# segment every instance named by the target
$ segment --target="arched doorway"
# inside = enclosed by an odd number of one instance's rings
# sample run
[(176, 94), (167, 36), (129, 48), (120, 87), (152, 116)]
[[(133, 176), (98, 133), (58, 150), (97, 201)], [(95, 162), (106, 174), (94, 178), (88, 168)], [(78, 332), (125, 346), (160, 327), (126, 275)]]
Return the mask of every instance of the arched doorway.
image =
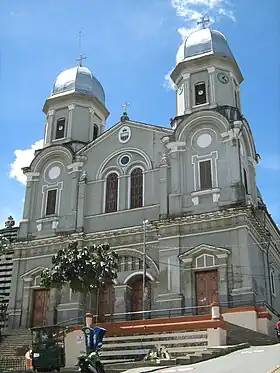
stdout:
[[(143, 313), (138, 311), (143, 311), (143, 274), (138, 274), (129, 279), (127, 285), (131, 288), (131, 292), (130, 299), (131, 297), (130, 305), (130, 309), (131, 315), (131, 319), (134, 320), (143, 318)], [(145, 282), (146, 286), (145, 303), (145, 311), (150, 311), (151, 309), (152, 298), (151, 285), (151, 279), (147, 276)], [(145, 314), (145, 318), (150, 318), (150, 312)]]
[(98, 317), (98, 321), (101, 322), (106, 322), (110, 320), (110, 315), (114, 315), (115, 295), (115, 290), (112, 282), (102, 287), (99, 291), (99, 302)]

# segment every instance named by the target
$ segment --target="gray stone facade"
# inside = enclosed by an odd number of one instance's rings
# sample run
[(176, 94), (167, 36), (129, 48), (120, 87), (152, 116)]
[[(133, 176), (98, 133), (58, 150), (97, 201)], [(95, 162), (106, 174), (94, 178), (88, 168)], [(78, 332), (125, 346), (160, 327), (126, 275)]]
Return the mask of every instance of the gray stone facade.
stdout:
[[(23, 216), (19, 230), (19, 240), (15, 246), (13, 277), (9, 308), (9, 328), (26, 327), (32, 325), (33, 293), (39, 286), (40, 272), (51, 265), (51, 255), (75, 238), (82, 244), (108, 242), (120, 257), (119, 275), (114, 287), (113, 313), (120, 315), (131, 311), (134, 293), (133, 280), (143, 275), (143, 221), (148, 220), (146, 236), (147, 279), (150, 284), (150, 308), (154, 317), (171, 313), (194, 313), (198, 302), (196, 273), (214, 270), (217, 274), (219, 301), (226, 306), (242, 305), (265, 301), (280, 312), (280, 288), (277, 280), (280, 274), (279, 231), (266, 210), (256, 184), (256, 168), (258, 159), (251, 130), (241, 111), (239, 85), (243, 79), (234, 57), (225, 57), (213, 52), (186, 58), (178, 62), (171, 76), (177, 86), (177, 114), (171, 123), (171, 128), (159, 127), (130, 120), (125, 112), (119, 123), (104, 131), (105, 123), (108, 113), (105, 103), (92, 94), (85, 94), (80, 88), (52, 95), (45, 103), (46, 125), (44, 147), (36, 153), (31, 165), (23, 170), (27, 178), (26, 193)], [(83, 306), (80, 297), (67, 289), (60, 292), (51, 290), (46, 323), (81, 319)], [(132, 172), (137, 169), (140, 173), (141, 188), (136, 190)], [(116, 178), (108, 185), (108, 177), (114, 174)], [(92, 300), (92, 312), (96, 312), (96, 301)], [(114, 199), (109, 189), (114, 185)], [(135, 192), (138, 199), (135, 207)]]

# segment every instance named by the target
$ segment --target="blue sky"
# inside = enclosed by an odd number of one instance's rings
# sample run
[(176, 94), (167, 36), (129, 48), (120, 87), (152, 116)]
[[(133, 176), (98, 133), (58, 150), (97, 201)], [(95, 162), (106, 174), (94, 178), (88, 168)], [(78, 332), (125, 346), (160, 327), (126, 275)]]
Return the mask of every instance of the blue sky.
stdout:
[(12, 213), (17, 220), (21, 220), (25, 187), (20, 168), (28, 164), (33, 153), (32, 145), (43, 137), (45, 119), (41, 110), (58, 73), (75, 65), (79, 52), (78, 33), (82, 30), (82, 51), (87, 57), (85, 65), (89, 67), (101, 82), (105, 90), (107, 107), (111, 113), (106, 126), (111, 126), (119, 120), (124, 100), (130, 102), (129, 115), (131, 119), (165, 126), (169, 126), (169, 118), (175, 116), (175, 94), (168, 86), (166, 75), (174, 66), (176, 52), (182, 41), (182, 34), (186, 35), (196, 24), (197, 17), (203, 13), (208, 13), (213, 22), (212, 26), (225, 34), (245, 78), (241, 91), (243, 113), (248, 120), (253, 131), (258, 152), (263, 158), (257, 167), (258, 183), (268, 207), (276, 221), (280, 225), (280, 130), (279, 87), (280, 83), (279, 26), (277, 21), (280, 11), (280, 0), (271, 0), (265, 3), (254, 0), (234, 0), (230, 3), (226, 0), (79, 0), (0, 0), (0, 124), (1, 151), (0, 174), (2, 182), (0, 186), (0, 224)]

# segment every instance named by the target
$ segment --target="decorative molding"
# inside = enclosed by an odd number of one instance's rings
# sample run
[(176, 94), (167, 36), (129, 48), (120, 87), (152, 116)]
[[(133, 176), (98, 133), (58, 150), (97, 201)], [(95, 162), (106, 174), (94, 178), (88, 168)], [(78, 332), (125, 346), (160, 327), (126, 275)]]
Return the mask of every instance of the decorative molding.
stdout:
[(69, 112), (70, 111), (71, 111), (75, 109), (76, 105), (75, 104), (72, 104), (68, 105)]
[(27, 182), (39, 181), (37, 180), (39, 180), (40, 172), (26, 172), (24, 173), (27, 178)]
[(193, 258), (200, 254), (206, 254), (209, 252), (213, 255), (217, 257), (219, 256), (217, 255), (223, 255), (227, 258), (230, 254), (231, 253), (229, 249), (221, 248), (206, 244), (201, 244), (179, 255), (179, 259), (183, 262), (185, 263), (189, 263), (193, 261)]
[(67, 166), (68, 172), (68, 174), (70, 174), (74, 172), (80, 172), (82, 167), (83, 167), (84, 163), (85, 162), (78, 161), (76, 162), (75, 162)]
[(170, 142), (166, 144), (166, 146), (170, 151), (170, 153), (180, 151), (185, 151), (186, 149), (186, 142), (184, 141), (177, 141), (175, 142)]

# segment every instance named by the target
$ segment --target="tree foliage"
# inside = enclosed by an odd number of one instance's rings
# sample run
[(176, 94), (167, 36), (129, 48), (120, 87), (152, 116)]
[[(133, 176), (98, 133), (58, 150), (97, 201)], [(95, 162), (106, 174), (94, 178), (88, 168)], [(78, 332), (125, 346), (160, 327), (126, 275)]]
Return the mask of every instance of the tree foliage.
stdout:
[(86, 294), (103, 286), (117, 277), (117, 269), (118, 265), (117, 261), (118, 255), (113, 251), (111, 251), (108, 244), (104, 244), (89, 246), (79, 247), (78, 242), (76, 241), (69, 244), (68, 247), (62, 249), (52, 257), (52, 268), (44, 270), (41, 275), (41, 286), (48, 288), (54, 288), (61, 289), (64, 285), (69, 283), (73, 292), (78, 292)]
[(0, 256), (5, 254), (8, 250), (10, 245), (10, 240), (5, 237), (1, 235), (0, 236)]

